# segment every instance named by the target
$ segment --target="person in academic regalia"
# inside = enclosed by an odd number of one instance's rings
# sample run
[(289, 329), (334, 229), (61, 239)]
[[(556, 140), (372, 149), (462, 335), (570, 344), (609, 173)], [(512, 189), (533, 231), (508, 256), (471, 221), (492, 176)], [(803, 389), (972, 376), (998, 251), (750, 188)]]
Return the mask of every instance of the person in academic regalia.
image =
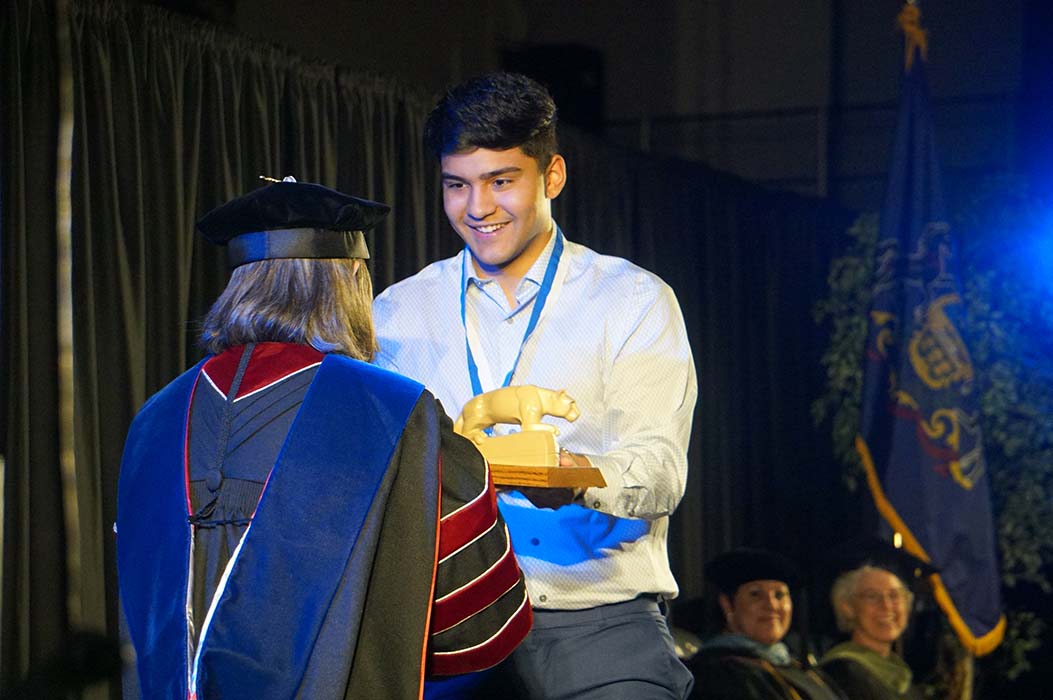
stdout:
[(800, 575), (795, 565), (782, 555), (762, 549), (739, 548), (717, 556), (705, 566), (706, 578), (719, 589), (718, 603), (724, 618), (723, 632), (704, 642), (687, 664), (696, 678), (691, 700), (846, 700), (835, 683), (819, 669), (804, 666), (793, 658), (782, 640), (789, 630), (792, 617), (792, 589), (799, 585)]
[(197, 225), (207, 240), (227, 247), (233, 276), (204, 320), (201, 340), (210, 355), (148, 400), (133, 422), (125, 446), (118, 491), (117, 552), (122, 624), (137, 658), (126, 671), (125, 696), (158, 699), (420, 698), (426, 677), (465, 673), (491, 667), (506, 657), (528, 632), (533, 617), (484, 459), (469, 442), (454, 434), (441, 406), (422, 385), (369, 364), (375, 350), (365, 232), (382, 220), (389, 207), (314, 184), (282, 181), (243, 195), (208, 213)]
[(914, 700), (921, 697), (919, 690), (913, 686), (913, 671), (893, 648), (906, 629), (914, 602), (914, 596), (909, 583), (936, 571), (933, 567), (885, 541), (868, 540), (855, 546), (854, 553), (842, 558), (841, 572), (832, 586), (831, 599), (839, 629), (850, 635), (849, 639), (829, 649), (821, 660), (821, 666), (844, 690), (849, 700)]

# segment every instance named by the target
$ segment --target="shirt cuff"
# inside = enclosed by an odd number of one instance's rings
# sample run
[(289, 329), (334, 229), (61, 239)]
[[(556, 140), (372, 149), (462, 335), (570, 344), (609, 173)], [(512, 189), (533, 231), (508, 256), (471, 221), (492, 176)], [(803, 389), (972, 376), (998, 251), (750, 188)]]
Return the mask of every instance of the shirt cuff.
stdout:
[(599, 470), (606, 483), (606, 487), (590, 487), (586, 489), (583, 498), (583, 505), (587, 508), (616, 515), (613, 508), (624, 488), (622, 469), (615, 459), (599, 455), (583, 455), (588, 458), (591, 464)]

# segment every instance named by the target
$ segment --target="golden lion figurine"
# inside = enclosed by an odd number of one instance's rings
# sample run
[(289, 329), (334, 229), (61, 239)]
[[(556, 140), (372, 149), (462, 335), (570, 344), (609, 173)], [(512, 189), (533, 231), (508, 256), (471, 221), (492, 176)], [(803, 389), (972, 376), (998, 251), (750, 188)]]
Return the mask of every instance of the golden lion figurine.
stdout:
[[(563, 390), (553, 390), (531, 385), (520, 385), (501, 388), (481, 394), (468, 401), (455, 423), (454, 431), (472, 441), (489, 463), (495, 484), (502, 485), (568, 488), (601, 487), (606, 485), (601, 473), (595, 467), (560, 467), (559, 447), (554, 437), (560, 432), (555, 426), (541, 421), (542, 416), (549, 415), (574, 421), (581, 415), (575, 401)], [(520, 424), (521, 432), (493, 437), (487, 435), (486, 430), (497, 423)]]
[(575, 421), (580, 414), (575, 402), (564, 390), (553, 390), (531, 385), (516, 385), (493, 390), (474, 397), (465, 405), (454, 427), (454, 431), (470, 439), (478, 445), (488, 438), (484, 431), (497, 423), (516, 423), (521, 425), (523, 431), (548, 431), (555, 435), (560, 431), (553, 425), (541, 422), (542, 416), (549, 415), (564, 418), (569, 421)]

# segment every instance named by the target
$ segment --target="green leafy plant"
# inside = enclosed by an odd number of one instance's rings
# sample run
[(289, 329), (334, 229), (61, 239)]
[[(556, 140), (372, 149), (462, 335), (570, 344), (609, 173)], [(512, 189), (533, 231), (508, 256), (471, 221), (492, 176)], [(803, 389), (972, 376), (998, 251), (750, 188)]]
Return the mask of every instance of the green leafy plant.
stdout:
[[(964, 205), (953, 223), (959, 250), (958, 265), (966, 314), (961, 330), (972, 357), (979, 395), (983, 436), (994, 510), (1008, 627), (1003, 643), (981, 666), (981, 671), (1011, 681), (1032, 668), (1033, 658), (1049, 628), (1042, 614), (1053, 605), (1053, 584), (1049, 562), (1053, 560), (1053, 410), (1053, 223), (1048, 212), (1021, 182), (1007, 179), (990, 182)], [(830, 342), (822, 358), (827, 385), (811, 407), (816, 425), (830, 425), (835, 456), (844, 464), (844, 486), (852, 491), (863, 487), (863, 473), (852, 443), (858, 429), (862, 382), (862, 355), (870, 297), (874, 251), (878, 233), (878, 214), (862, 214), (846, 234), (844, 253), (832, 262), (828, 278), (829, 294), (815, 305), (815, 322), (829, 325)]]
[(834, 456), (845, 465), (843, 480), (847, 490), (854, 491), (860, 487), (865, 474), (853, 443), (859, 427), (863, 373), (862, 360), (867, 331), (867, 315), (871, 299), (871, 281), (873, 277), (873, 257), (878, 235), (878, 213), (863, 213), (848, 230), (844, 253), (832, 260), (828, 277), (829, 295), (815, 304), (814, 317), (817, 324), (829, 323), (830, 341), (821, 359), (826, 375), (826, 390), (812, 403), (812, 417), (817, 426), (828, 420), (831, 424)]

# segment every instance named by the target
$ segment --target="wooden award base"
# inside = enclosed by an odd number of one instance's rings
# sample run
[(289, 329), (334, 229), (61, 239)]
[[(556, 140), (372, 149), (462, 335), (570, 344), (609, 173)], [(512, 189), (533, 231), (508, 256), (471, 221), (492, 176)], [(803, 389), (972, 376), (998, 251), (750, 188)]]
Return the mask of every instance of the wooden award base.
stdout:
[(592, 467), (538, 467), (491, 464), (490, 467), (495, 485), (559, 488), (572, 488), (605, 487), (606, 483), (598, 468)]
[(606, 483), (599, 469), (592, 467), (559, 467), (559, 450), (553, 433), (545, 430), (531, 430), (502, 436), (485, 438), (475, 445), (489, 462), (495, 485), (570, 488), (605, 487)]

